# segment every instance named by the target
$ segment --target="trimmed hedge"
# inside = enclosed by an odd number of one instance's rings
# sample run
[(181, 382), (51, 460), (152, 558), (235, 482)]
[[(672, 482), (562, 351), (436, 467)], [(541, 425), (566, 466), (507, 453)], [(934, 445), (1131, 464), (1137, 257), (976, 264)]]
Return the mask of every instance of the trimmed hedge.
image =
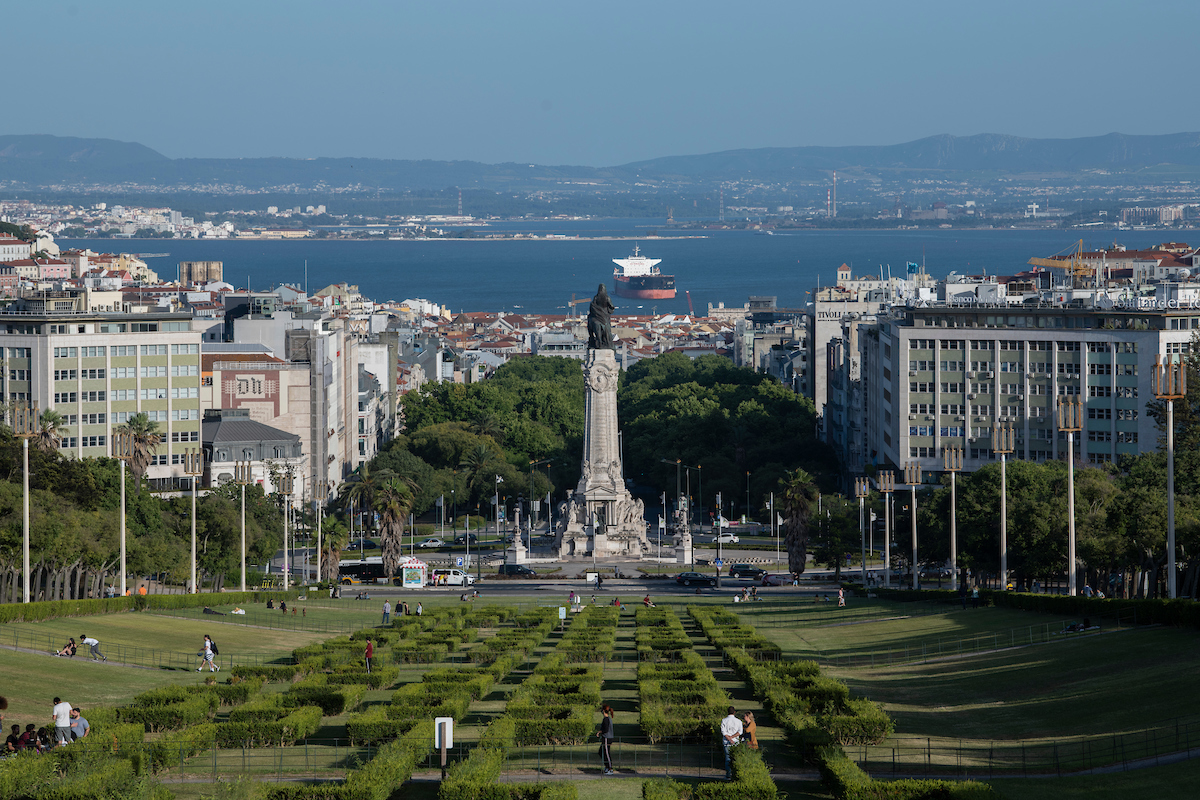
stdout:
[(578, 794), (575, 785), (571, 783), (508, 784), (496, 782), (502, 771), (505, 756), (502, 751), (479, 747), (475, 749), (468, 758), (451, 767), (439, 790), (439, 800), (577, 800)]
[(123, 707), (118, 709), (118, 718), (125, 723), (136, 723), (144, 725), (147, 731), (154, 732), (178, 729), (198, 725), (210, 719), (215, 713), (220, 701), (214, 693), (192, 694), (182, 687), (163, 687), (182, 689), (186, 699), (176, 702), (150, 703), (142, 701), (137, 705)]
[(297, 664), (283, 665), (270, 664), (266, 665), (251, 666), (235, 665), (231, 670), (232, 676), (247, 679), (260, 679), (266, 682), (291, 683), (298, 674), (307, 674), (311, 671), (308, 667)]
[(287, 746), (312, 736), (320, 728), (322, 713), (318, 706), (303, 706), (292, 710), (286, 715), (274, 720), (256, 719), (240, 722), (230, 722), (216, 726), (216, 742), (218, 746), (227, 748), (246, 747)]
[(302, 682), (294, 684), (283, 696), (284, 705), (292, 707), (315, 705), (320, 707), (324, 715), (332, 716), (356, 709), (360, 706), (367, 687), (360, 684), (352, 684), (333, 686), (309, 678)]
[(66, 617), (86, 616), (151, 609), (162, 610), (220, 605), (265, 603), (267, 599), (284, 600), (290, 599), (292, 593), (274, 592), (217, 593), (168, 595), (136, 595), (128, 597), (47, 601), (23, 604), (11, 603), (0, 604), (0, 625), (12, 622), (34, 622)]

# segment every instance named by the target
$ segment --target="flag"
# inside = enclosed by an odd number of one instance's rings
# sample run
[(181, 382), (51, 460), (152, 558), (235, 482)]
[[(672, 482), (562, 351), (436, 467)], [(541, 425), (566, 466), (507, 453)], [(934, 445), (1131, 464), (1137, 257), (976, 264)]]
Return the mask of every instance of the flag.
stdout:
[(551, 502), (551, 494), (548, 490), (545, 501), (548, 507), (550, 506)]
[(440, 495), (437, 499), (435, 503), (436, 507), (442, 507), (444, 503), (444, 495)]
[(496, 477), (496, 483), (497, 485), (504, 482), (504, 480), (501, 476), (497, 474)]
[(784, 523), (784, 519), (781, 514), (777, 514), (777, 525), (782, 526)]

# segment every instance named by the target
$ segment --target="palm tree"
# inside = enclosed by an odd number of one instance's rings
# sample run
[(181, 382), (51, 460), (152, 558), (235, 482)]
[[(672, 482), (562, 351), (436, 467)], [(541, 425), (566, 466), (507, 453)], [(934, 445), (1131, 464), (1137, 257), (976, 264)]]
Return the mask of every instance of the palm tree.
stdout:
[(481, 444), (465, 454), (460, 466), (466, 473), (466, 486), (468, 496), (473, 497), (480, 486), (489, 489), (494, 485), (492, 476), (496, 473), (497, 463), (496, 453), (486, 445)]
[(808, 539), (808, 524), (812, 509), (817, 497), (817, 489), (810, 474), (798, 467), (780, 480), (782, 491), (782, 502), (784, 513), (784, 536), (788, 552), (789, 570), (794, 573), (804, 573), (806, 564)]
[(125, 425), (119, 427), (116, 431), (131, 435), (131, 457), (128, 463), (134, 475), (137, 489), (140, 493), (142, 480), (151, 462), (154, 452), (162, 442), (163, 436), (158, 431), (157, 422), (151, 421), (146, 413), (140, 412), (131, 416)]
[(57, 453), (61, 442), (65, 420), (63, 416), (51, 409), (47, 409), (40, 414), (38, 420), (38, 426), (34, 440), (37, 447), (47, 454)]
[(386, 575), (394, 575), (403, 557), (403, 539), (405, 522), (413, 506), (414, 492), (409, 482), (393, 475), (380, 482), (375, 494), (375, 507), (379, 514), (380, 535), (384, 570)]
[(505, 434), (503, 423), (497, 415), (488, 413), (483, 415), (478, 418), (472, 427), (474, 432), (480, 436), (488, 436), (498, 443), (502, 442)]

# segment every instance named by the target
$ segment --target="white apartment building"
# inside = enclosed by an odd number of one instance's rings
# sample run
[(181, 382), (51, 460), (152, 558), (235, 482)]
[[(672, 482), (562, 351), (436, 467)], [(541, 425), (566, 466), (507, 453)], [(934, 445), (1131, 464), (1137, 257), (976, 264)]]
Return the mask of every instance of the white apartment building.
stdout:
[(61, 445), (63, 453), (82, 458), (110, 456), (112, 430), (140, 411), (157, 423), (164, 438), (147, 473), (147, 479), (164, 486), (181, 476), (181, 456), (188, 447), (200, 447), (200, 339), (187, 313), (148, 313), (100, 312), (88, 310), (85, 292), (49, 292), (22, 299), (0, 312), (0, 345), (3, 349), (2, 391), (5, 402), (36, 402), (39, 411), (51, 409), (66, 418)]

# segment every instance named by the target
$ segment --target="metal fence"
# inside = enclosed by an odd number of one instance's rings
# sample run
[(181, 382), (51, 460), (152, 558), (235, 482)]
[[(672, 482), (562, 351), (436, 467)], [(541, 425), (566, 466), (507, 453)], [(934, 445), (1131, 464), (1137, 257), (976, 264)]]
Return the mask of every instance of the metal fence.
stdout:
[(349, 634), (362, 629), (377, 626), (381, 618), (379, 614), (373, 614), (360, 620), (344, 620), (310, 619), (303, 615), (256, 609), (246, 609), (245, 615), (224, 613), (220, 615), (205, 614), (203, 608), (181, 608), (179, 609), (148, 609), (145, 613), (161, 616), (246, 625), (276, 630), (301, 631), (338, 635)]
[[(196, 669), (202, 660), (196, 652), (180, 651), (115, 644), (111, 645), (101, 642), (98, 648), (107, 661), (118, 664), (165, 669)], [(61, 636), (14, 625), (0, 627), (0, 646), (9, 647), (53, 654), (59, 652), (65, 643)], [(291, 663), (290, 655), (283, 658), (277, 653), (240, 653), (214, 656), (214, 662), (224, 670), (235, 665), (256, 666), (273, 663)], [(88, 660), (92, 658), (89, 647), (78, 642), (77, 653), (73, 660)]]
[(989, 741), (975, 740), (952, 743), (919, 737), (893, 737), (881, 744), (846, 747), (847, 754), (874, 777), (955, 776), (980, 778), (1061, 775), (1105, 768), (1129, 769), (1156, 764), (1165, 757), (1183, 753), (1190, 757), (1200, 755), (1200, 718), (1181, 718), (1164, 725), (1140, 731), (1048, 740)]

